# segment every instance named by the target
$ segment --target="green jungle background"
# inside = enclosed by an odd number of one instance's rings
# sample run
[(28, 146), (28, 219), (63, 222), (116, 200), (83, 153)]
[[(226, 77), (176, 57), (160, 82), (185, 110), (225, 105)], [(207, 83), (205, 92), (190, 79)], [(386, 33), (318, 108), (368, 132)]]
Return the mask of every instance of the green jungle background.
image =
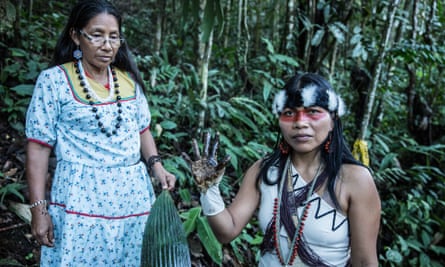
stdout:
[[(303, 0), (165, 0), (114, 0), (124, 16), (124, 36), (131, 47), (148, 88), (147, 96), (152, 114), (152, 129), (166, 168), (178, 176), (178, 185), (173, 195), (187, 234), (194, 266), (255, 266), (262, 237), (254, 217), (240, 236), (228, 245), (223, 246), (216, 241), (200, 211), (197, 191), (193, 184), (186, 162), (180, 156), (181, 152), (191, 152), (191, 137), (201, 138), (203, 131), (221, 132), (221, 154), (231, 154), (231, 161), (220, 187), (228, 205), (236, 192), (247, 167), (270, 150), (276, 142), (277, 122), (271, 113), (272, 98), (290, 76), (299, 71), (317, 72), (327, 77), (345, 100), (349, 111), (342, 121), (352, 150), (355, 140), (367, 141), (370, 162), (382, 201), (382, 217), (378, 248), (381, 266), (445, 266), (445, 208), (444, 204), (445, 174), (445, 0), (342, 1)], [(39, 250), (30, 237), (26, 219), (15, 221), (7, 214), (17, 203), (28, 204), (24, 164), (24, 117), (37, 75), (48, 66), (58, 37), (74, 1), (36, 0), (0, 0), (0, 115), (1, 119), (0, 182), (2, 252), (0, 256), (0, 266), (37, 266)], [(6, 242), (15, 238), (7, 235), (13, 232), (28, 238), (23, 242), (14, 241), (21, 249)]]

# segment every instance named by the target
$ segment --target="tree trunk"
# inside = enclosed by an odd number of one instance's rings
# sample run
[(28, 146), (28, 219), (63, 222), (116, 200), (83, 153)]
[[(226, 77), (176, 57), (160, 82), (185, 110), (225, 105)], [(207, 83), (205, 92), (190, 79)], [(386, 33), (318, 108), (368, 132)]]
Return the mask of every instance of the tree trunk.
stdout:
[[(200, 130), (204, 129), (205, 123), (205, 116), (207, 108), (208, 88), (208, 75), (209, 63), (211, 54), (213, 39), (213, 28), (210, 32), (209, 37), (207, 41), (203, 41), (202, 34), (203, 36), (204, 32), (200, 32), (199, 37), (198, 64), (198, 69), (200, 76), (201, 89), (200, 92), (200, 101), (205, 108), (199, 112), (199, 121), (198, 126)], [(210, 4), (205, 0), (201, 0), (200, 5), (199, 18), (201, 26), (203, 22), (204, 12), (206, 4)]]
[(237, 37), (236, 39), (238, 44), (237, 47), (237, 61), (238, 72), (240, 77), (244, 84), (243, 89), (247, 83), (247, 57), (250, 37), (249, 34), (247, 22), (247, 0), (240, 0), (238, 7), (238, 16), (237, 33)]
[(288, 0), (287, 5), (288, 10), (287, 15), (288, 13), (287, 20), (287, 27), (286, 44), (285, 49), (289, 49), (293, 47), (294, 39), (294, 31), (296, 18), (295, 15), (295, 0)]
[(359, 135), (359, 139), (364, 140), (367, 132), (369, 123), (372, 113), (373, 106), (375, 99), (375, 95), (381, 73), (381, 70), (384, 64), (384, 59), (389, 43), (394, 21), (395, 14), (400, 1), (401, 0), (394, 0), (391, 4), (388, 13), (388, 17), (386, 31), (380, 47), (379, 57), (377, 58), (377, 62), (375, 70), (373, 76), (372, 86), (368, 94), (368, 101), (367, 101), (364, 115)]
[[(160, 54), (160, 50), (162, 45), (162, 25), (164, 14), (164, 12), (166, 5), (164, 1), (160, 1), (162, 2), (157, 2), (157, 6), (156, 8), (158, 12), (156, 12), (156, 24), (155, 41), (153, 55), (157, 58)], [(152, 69), (150, 77), (150, 83), (151, 87), (155, 87), (156, 85), (157, 73), (158, 67), (154, 66)]]

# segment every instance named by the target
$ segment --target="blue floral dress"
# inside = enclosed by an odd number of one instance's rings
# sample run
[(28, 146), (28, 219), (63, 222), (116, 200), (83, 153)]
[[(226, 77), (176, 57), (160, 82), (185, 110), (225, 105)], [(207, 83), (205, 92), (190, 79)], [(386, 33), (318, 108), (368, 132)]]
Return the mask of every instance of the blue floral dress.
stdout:
[[(118, 110), (116, 102), (102, 103), (96, 102), (97, 113), (92, 112), (92, 107), (84, 97), (72, 62), (59, 66), (53, 67), (42, 72), (38, 78), (27, 114), (26, 125), (26, 134), (29, 141), (39, 143), (53, 148), (57, 159), (57, 165), (52, 181), (50, 205), (48, 209), (54, 225), (55, 246), (51, 248), (43, 246), (41, 256), (41, 266), (140, 266), (140, 258), (144, 228), (155, 197), (150, 178), (144, 165), (140, 160), (140, 134), (149, 128), (150, 114), (145, 96), (128, 73), (116, 70), (122, 98), (121, 126), (115, 135), (108, 137), (100, 131), (95, 114), (101, 116), (100, 121), (108, 128), (115, 127)], [(106, 88), (89, 78), (90, 86), (106, 95)]]

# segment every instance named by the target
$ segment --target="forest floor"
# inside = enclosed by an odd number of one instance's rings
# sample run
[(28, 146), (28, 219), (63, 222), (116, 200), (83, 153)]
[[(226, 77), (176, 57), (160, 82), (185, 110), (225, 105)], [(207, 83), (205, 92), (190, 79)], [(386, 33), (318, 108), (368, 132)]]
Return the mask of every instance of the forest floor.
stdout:
[[(40, 247), (32, 237), (29, 224), (25, 219), (21, 218), (14, 212), (10, 208), (12, 203), (17, 203), (19, 204), (28, 203), (26, 188), (15, 188), (11, 185), (25, 185), (24, 165), (25, 153), (25, 138), (9, 127), (9, 125), (4, 119), (0, 123), (0, 266), (36, 266), (39, 259), (40, 251)], [(13, 193), (16, 192), (24, 198), (22, 199)]]

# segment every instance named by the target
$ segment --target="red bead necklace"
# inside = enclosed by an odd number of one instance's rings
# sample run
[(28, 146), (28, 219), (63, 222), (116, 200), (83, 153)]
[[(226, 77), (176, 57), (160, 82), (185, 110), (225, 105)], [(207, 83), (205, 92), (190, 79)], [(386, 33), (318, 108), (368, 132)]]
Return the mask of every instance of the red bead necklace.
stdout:
[(283, 179), (286, 177), (284, 172), (281, 180), (278, 198), (277, 196), (274, 201), (272, 224), (272, 229), (275, 249), (277, 253), (277, 256), (282, 266), (292, 266), (295, 259), (298, 255), (298, 249), (299, 243), (301, 239), (304, 227), (305, 221), (307, 219), (309, 210), (311, 205), (310, 198), (312, 196), (318, 175), (321, 168), (321, 163), (319, 166), (316, 173), (311, 185), (309, 192), (308, 192), (303, 210), (297, 224), (295, 233), (293, 238), (291, 244), (292, 251), (288, 254), (286, 262), (281, 251), (280, 241), (279, 237), (280, 225), (280, 205), (282, 193), (284, 188), (285, 180), (292, 181), (292, 174), (290, 159), (286, 163), (285, 169), (287, 169), (287, 179)]

